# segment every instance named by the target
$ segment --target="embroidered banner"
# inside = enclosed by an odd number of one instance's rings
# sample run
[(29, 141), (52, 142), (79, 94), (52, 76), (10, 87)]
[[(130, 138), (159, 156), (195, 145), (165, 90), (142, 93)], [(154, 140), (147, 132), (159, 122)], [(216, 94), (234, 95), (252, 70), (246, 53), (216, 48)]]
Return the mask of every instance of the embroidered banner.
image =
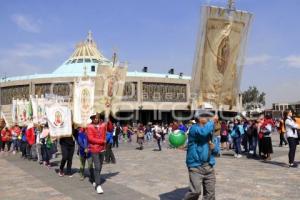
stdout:
[(105, 112), (107, 117), (110, 113), (114, 113), (118, 110), (117, 109), (116, 105), (122, 100), (125, 81), (127, 71), (127, 67), (120, 67), (102, 66), (98, 66), (98, 68), (95, 83), (95, 98), (94, 107), (96, 112)]
[(94, 101), (94, 97), (95, 83), (93, 80), (89, 79), (90, 80), (80, 80), (76, 82), (75, 82), (74, 86), (73, 103), (73, 122), (83, 127), (84, 127), (88, 124), (90, 115), (95, 111), (93, 111)]
[(248, 33), (249, 25), (251, 20), (252, 14), (243, 11), (231, 10), (215, 7), (203, 7), (202, 12), (203, 14), (201, 31), (198, 40), (192, 76), (191, 89), (192, 95), (196, 95), (197, 107), (201, 107), (206, 103), (210, 103), (214, 108), (219, 109), (225, 106), (232, 110), (238, 104), (237, 99), (240, 88), (240, 82), (245, 50), (246, 40)]

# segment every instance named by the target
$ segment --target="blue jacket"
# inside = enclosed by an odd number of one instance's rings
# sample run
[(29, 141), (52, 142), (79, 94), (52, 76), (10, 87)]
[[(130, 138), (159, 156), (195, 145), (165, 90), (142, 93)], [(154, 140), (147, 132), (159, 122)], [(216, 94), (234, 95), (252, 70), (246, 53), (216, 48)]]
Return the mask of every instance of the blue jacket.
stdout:
[(26, 133), (27, 128), (23, 127), (25, 128), (22, 128), (22, 134), (21, 138), (22, 142), (27, 142)]
[(245, 129), (244, 131), (243, 125), (234, 125), (233, 129), (230, 134), (231, 137), (234, 138), (238, 138), (245, 134)]
[(178, 129), (185, 133), (186, 133), (187, 129), (187, 127), (182, 124), (178, 126), (180, 127)]
[(110, 144), (113, 144), (113, 133), (111, 132), (106, 132), (106, 142)]
[(86, 155), (85, 150), (86, 149), (88, 149), (88, 144), (87, 135), (83, 132), (80, 131), (78, 135), (77, 141), (78, 141), (79, 148), (79, 152), (81, 157), (90, 158), (91, 156), (91, 152), (89, 151)]
[(215, 161), (214, 154), (220, 153), (219, 152), (220, 148), (216, 145), (215, 144), (215, 149), (211, 152), (209, 157), (209, 150), (210, 152), (208, 141), (213, 137), (214, 123), (213, 121), (210, 121), (202, 127), (198, 124), (195, 124), (190, 128), (188, 138), (188, 145), (187, 150), (186, 163), (188, 168), (201, 166), (203, 164), (208, 162), (211, 166), (215, 166)]

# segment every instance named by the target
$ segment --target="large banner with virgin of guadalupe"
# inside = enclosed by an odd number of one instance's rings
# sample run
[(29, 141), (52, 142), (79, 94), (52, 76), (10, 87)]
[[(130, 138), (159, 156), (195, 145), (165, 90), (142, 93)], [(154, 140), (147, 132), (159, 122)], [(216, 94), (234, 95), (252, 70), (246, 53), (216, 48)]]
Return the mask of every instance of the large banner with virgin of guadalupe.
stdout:
[(66, 106), (63, 106), (57, 103), (55, 103), (51, 105), (46, 105), (45, 109), (50, 132), (50, 136), (55, 138), (70, 137), (72, 134), (72, 128), (71, 113), (70, 109)]
[(192, 76), (191, 91), (198, 108), (207, 103), (211, 104), (216, 109), (227, 107), (230, 111), (238, 104), (237, 99), (240, 88), (240, 82), (244, 58), (245, 46), (252, 15), (247, 12), (216, 7), (209, 6), (202, 9), (202, 24), (197, 46), (194, 63)]
[(32, 105), (31, 101), (23, 100), (23, 99), (21, 100), (17, 99), (16, 102), (12, 102), (16, 104), (16, 109), (15, 107), (13, 108), (17, 115), (14, 113), (15, 116), (13, 117), (17, 117), (14, 119), (18, 119), (14, 122), (17, 123), (21, 126), (24, 125), (25, 125), (30, 121), (32, 120), (32, 114), (33, 116), (32, 109)]
[(95, 83), (95, 92), (94, 111), (99, 112), (103, 112), (103, 110), (108, 117), (109, 113), (113, 113), (117, 112), (117, 106), (116, 106), (121, 100), (122, 99), (125, 82), (126, 75), (127, 71), (127, 67), (119, 67), (103, 66), (99, 65), (98, 68)]
[(73, 122), (81, 126), (85, 127), (88, 123), (89, 118), (92, 113), (93, 113), (94, 99), (95, 81), (90, 79), (86, 80), (80, 80), (75, 82), (74, 86), (73, 103)]
[(36, 97), (32, 97), (31, 99), (33, 115), (33, 122), (39, 124), (45, 124), (47, 122), (46, 118), (46, 114), (45, 109), (46, 99), (43, 97), (40, 98)]

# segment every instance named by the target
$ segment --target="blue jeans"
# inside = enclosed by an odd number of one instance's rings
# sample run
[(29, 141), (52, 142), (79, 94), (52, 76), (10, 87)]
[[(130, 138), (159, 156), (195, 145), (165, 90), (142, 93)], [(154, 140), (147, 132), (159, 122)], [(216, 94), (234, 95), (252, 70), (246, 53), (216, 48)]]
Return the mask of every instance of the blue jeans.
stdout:
[(146, 135), (147, 141), (151, 141), (152, 139), (152, 132), (147, 132)]
[(254, 136), (251, 138), (250, 149), (251, 150), (253, 151), (253, 155), (256, 155), (256, 151), (258, 142), (258, 137), (254, 137)]
[(102, 153), (92, 153), (92, 158), (94, 165), (95, 169), (94, 167), (94, 176), (96, 184), (96, 187), (101, 184), (101, 180), (100, 177), (102, 169), (103, 162), (104, 160), (105, 152), (100, 152)]
[(233, 138), (233, 142), (235, 147), (235, 153), (237, 154), (241, 154), (241, 137), (235, 137), (237, 138)]
[(16, 151), (20, 150), (19, 149), (19, 143), (18, 139), (13, 139), (12, 142), (13, 146), (13, 150)]
[(216, 141), (215, 139), (216, 143), (216, 147), (217, 145), (219, 149), (220, 148), (221, 138), (221, 136), (216, 136)]

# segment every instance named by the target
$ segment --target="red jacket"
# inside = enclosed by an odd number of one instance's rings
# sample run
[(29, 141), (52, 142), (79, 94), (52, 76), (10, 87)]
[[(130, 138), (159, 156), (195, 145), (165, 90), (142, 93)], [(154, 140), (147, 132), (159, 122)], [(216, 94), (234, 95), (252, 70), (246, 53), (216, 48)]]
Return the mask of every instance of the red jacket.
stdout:
[(105, 151), (106, 147), (106, 135), (107, 127), (106, 123), (102, 122), (104, 123), (100, 123), (97, 127), (93, 124), (89, 124), (87, 128), (87, 134), (89, 146), (89, 149), (91, 153), (99, 153)]
[(110, 121), (108, 121), (107, 124), (107, 132), (113, 133), (114, 129), (113, 123)]
[(12, 135), (10, 130), (7, 130), (7, 132), (4, 128), (1, 132), (1, 138), (2, 142), (12, 141), (11, 140)]
[(29, 145), (33, 145), (35, 143), (35, 139), (34, 128), (32, 127), (33, 128), (28, 128), (26, 131), (26, 138)]

